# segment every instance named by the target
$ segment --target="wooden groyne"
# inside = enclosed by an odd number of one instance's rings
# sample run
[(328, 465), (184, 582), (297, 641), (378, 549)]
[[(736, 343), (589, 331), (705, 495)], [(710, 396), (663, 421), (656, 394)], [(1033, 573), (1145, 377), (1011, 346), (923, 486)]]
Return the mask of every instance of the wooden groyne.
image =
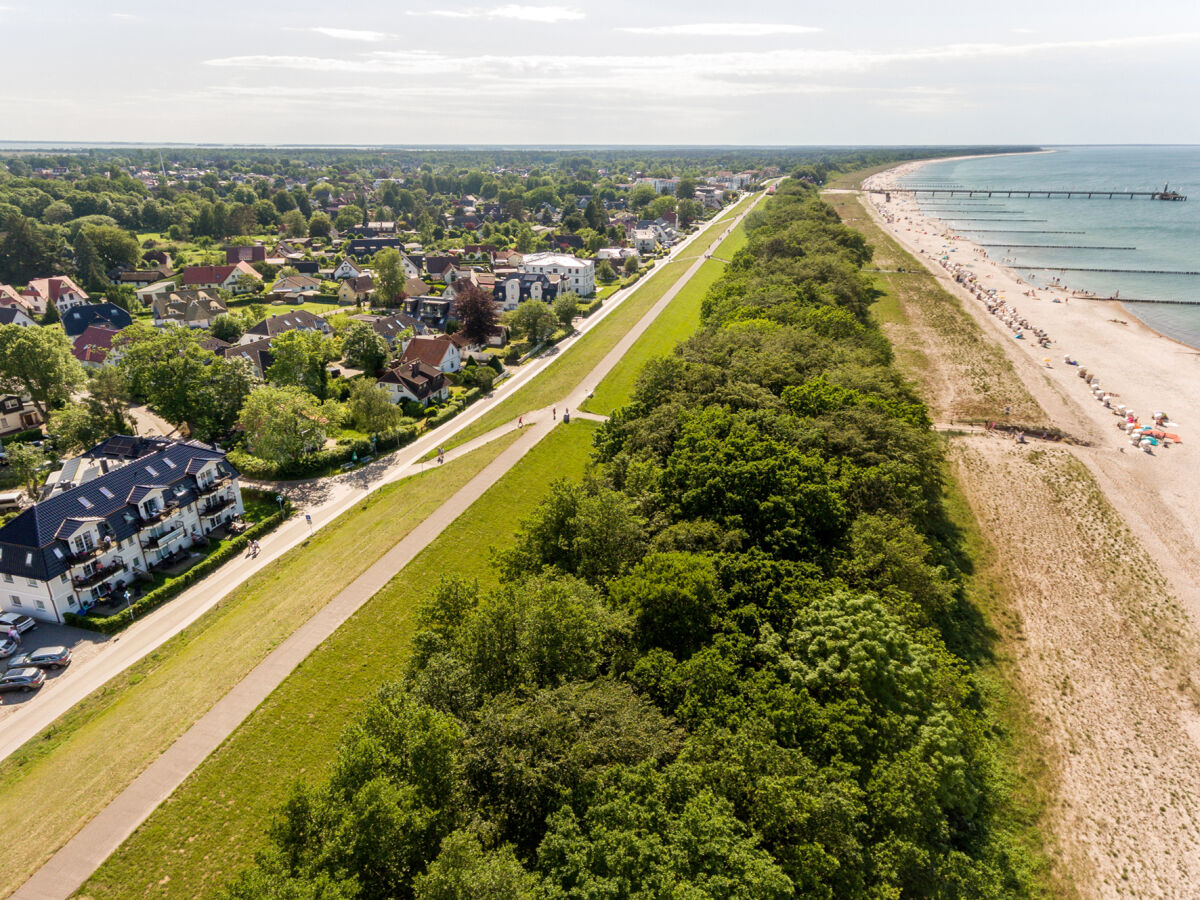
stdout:
[(1001, 243), (991, 242), (980, 242), (978, 246), (987, 247), (1003, 247), (1011, 249), (1061, 249), (1084, 250), (1127, 251), (1137, 250), (1136, 247), (1107, 246), (1091, 245), (1058, 245)]
[(1200, 271), (1182, 270), (1125, 269), (1119, 268), (1105, 268), (1058, 266), (1033, 266), (1017, 264), (1013, 264), (1013, 268), (1028, 270), (1063, 271), (1072, 271), (1081, 272), (1149, 275), (1200, 276)]
[(1184, 201), (1187, 197), (1165, 188), (1161, 191), (1126, 191), (1102, 189), (980, 189), (945, 187), (906, 187), (902, 188), (872, 189), (871, 193), (900, 193), (954, 196), (959, 195), (967, 197), (994, 197), (1037, 199), (1142, 199)]

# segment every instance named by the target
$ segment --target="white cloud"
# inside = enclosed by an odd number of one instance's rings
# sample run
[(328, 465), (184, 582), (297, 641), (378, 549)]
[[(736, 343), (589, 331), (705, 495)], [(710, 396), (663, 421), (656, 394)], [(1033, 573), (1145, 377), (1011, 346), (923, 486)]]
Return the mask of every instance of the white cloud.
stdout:
[(577, 8), (561, 6), (532, 6), (513, 4), (490, 8), (471, 8), (463, 10), (410, 10), (407, 15), (418, 16), (430, 16), (467, 19), (472, 18), (503, 19), (549, 24), (567, 21), (577, 21), (585, 18), (585, 13)]
[[(138, 20), (141, 18), (133, 14), (120, 12), (110, 13), (110, 17), (122, 20)], [(0, 10), (4, 9), (0, 6)]]
[(385, 32), (369, 30), (361, 30), (337, 28), (333, 27), (317, 26), (305, 30), (335, 39), (352, 41), (369, 42), (379, 42), (395, 36)]
[(692, 23), (674, 25), (621, 27), (617, 30), (629, 33), (645, 35), (689, 36), (738, 37), (757, 37), (779, 35), (792, 35), (814, 33), (823, 30), (816, 27), (788, 24), (754, 23)]

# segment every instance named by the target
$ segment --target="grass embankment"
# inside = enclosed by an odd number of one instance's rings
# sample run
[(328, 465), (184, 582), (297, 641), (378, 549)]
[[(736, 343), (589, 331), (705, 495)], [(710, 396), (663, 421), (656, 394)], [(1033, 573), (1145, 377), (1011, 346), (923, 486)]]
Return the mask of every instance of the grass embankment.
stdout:
[[(1049, 866), (1049, 809), (1057, 784), (1055, 757), (1035, 719), (1016, 664), (1018, 642), (1024, 640), (1017, 602), (997, 554), (967, 501), (965, 485), (948, 465), (944, 501), (952, 528), (957, 529), (961, 541), (966, 607), (978, 613), (976, 648), (951, 648), (970, 656), (992, 717), (1000, 726), (996, 740), (1006, 778), (1008, 820), (1013, 834), (1039, 868), (1031, 877), (1050, 896), (1071, 897), (1076, 895)], [(917, 384), (922, 397), (935, 417), (965, 416), (960, 399), (976, 387), (982, 390), (974, 409), (981, 415), (1000, 419), (1005, 402), (1035, 420), (1044, 420), (1044, 413), (1021, 383), (1011, 363), (996, 344), (986, 336), (957, 299), (870, 218), (855, 195), (827, 195), (823, 198), (835, 207), (844, 222), (864, 234), (875, 249), (873, 263), (884, 271), (875, 276), (881, 293), (872, 310), (895, 350), (897, 367)], [(989, 369), (987, 380), (980, 380), (980, 368)]]
[(11, 892), (281, 642), (496, 457), (518, 436), (514, 433), (450, 463), (371, 493), (357, 506), (243, 584), (198, 621), (94, 693), (0, 765), (0, 819), (6, 823), (4, 866), (0, 868), (0, 896)]
[(634, 344), (617, 365), (595, 388), (594, 395), (583, 404), (583, 411), (606, 415), (626, 404), (631, 397), (641, 370), (650, 359), (671, 353), (675, 346), (693, 334), (699, 325), (701, 304), (710, 287), (719, 279), (732, 255), (747, 242), (744, 226), (740, 225), (723, 241), (691, 280), (680, 291), (669, 305)]
[(543, 498), (555, 477), (582, 478), (589, 456), (596, 423), (583, 420), (555, 429), (290, 675), (264, 703), (85, 884), (82, 894), (93, 898), (210, 896), (231, 876), (248, 863), (265, 841), (264, 822), (285, 798), (296, 778), (315, 783), (322, 779), (344, 728), (380, 684), (401, 676), (414, 627), (414, 608), (447, 573), (477, 579), (485, 587), (496, 583), (487, 549), (511, 544), (517, 524)]
[(922, 389), (922, 396), (937, 422), (1005, 420), (1005, 408), (1009, 407), (1008, 422), (1040, 428), (1048, 425), (1046, 414), (1024, 386), (1001, 346), (984, 333), (956, 296), (945, 289), (938, 279), (873, 221), (856, 195), (826, 194), (824, 199), (832, 205), (846, 224), (861, 232), (876, 251), (871, 264), (879, 269), (874, 275), (880, 295), (873, 311), (893, 345), (897, 361)]
[(682, 276), (730, 219), (740, 213), (759, 195), (748, 196), (713, 220), (688, 249), (688, 253), (667, 264), (656, 267), (654, 275), (631, 294), (613, 311), (563, 352), (563, 357), (449, 440), (446, 447), (458, 446), (522, 415), (562, 400)]

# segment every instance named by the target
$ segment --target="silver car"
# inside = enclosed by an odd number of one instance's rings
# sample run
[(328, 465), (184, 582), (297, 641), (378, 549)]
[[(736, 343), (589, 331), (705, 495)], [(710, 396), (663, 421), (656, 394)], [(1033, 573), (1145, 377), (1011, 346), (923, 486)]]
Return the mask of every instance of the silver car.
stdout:
[(8, 662), (7, 666), (9, 670), (28, 667), (56, 670), (64, 667), (70, 664), (72, 657), (70, 649), (62, 646), (40, 648), (12, 657)]
[(0, 659), (6, 658), (12, 655), (16, 650), (18, 646), (17, 642), (7, 637), (5, 633), (0, 633)]
[(29, 667), (7, 671), (0, 677), (0, 692), (21, 691), (27, 692), (36, 690), (42, 686), (46, 679), (45, 672), (38, 668)]

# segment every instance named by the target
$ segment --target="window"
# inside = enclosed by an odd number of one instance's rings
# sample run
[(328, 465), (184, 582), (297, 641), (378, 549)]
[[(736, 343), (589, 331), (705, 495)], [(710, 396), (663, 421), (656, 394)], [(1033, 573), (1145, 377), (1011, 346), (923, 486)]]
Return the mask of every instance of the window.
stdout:
[(73, 607), (76, 605), (76, 602), (73, 596), (68, 596), (68, 606)]
[(39, 599), (36, 603), (37, 608), (44, 610), (45, 608), (45, 602)]
[(60, 582), (67, 583), (69, 579), (68, 573), (63, 572), (60, 577)]
[(4, 573), (4, 579), (5, 583), (13, 583), (14, 579), (12, 575), (8, 573)]
[(35, 579), (30, 576), (27, 580), (27, 585), (32, 587), (36, 587), (40, 583)]
[(108, 488), (101, 486), (98, 490), (105, 498), (109, 499), (113, 499), (114, 495)]
[(93, 504), (86, 498), (81, 496), (77, 498), (80, 504), (86, 509), (93, 509)]
[(16, 595), (10, 595), (10, 602), (15, 606), (22, 606), (22, 601), (20, 597)]
[(53, 547), (52, 551), (57, 559), (62, 560), (64, 557), (62, 552), (59, 547)]
[(159, 474), (157, 470), (151, 465), (147, 465), (146, 470), (150, 475), (155, 476)]

